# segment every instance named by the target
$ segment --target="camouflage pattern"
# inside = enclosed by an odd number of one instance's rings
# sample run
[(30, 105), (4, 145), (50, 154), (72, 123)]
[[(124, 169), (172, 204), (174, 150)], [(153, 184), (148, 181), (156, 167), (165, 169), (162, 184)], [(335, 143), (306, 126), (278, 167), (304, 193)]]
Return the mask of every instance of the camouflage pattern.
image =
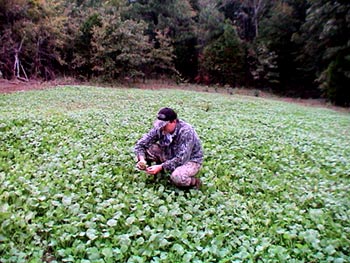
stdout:
[(191, 180), (199, 171), (202, 165), (194, 162), (188, 162), (183, 165), (176, 168), (170, 176), (171, 181), (177, 186), (191, 186)]
[[(191, 178), (193, 178), (199, 171), (201, 167), (201, 164), (194, 162), (190, 161), (178, 167), (171, 173), (170, 178), (173, 183), (177, 186), (190, 186), (191, 184)], [(162, 163), (167, 160), (163, 159), (165, 158), (164, 153), (163, 153), (159, 144), (155, 144), (150, 146), (151, 147), (146, 150), (146, 161), (150, 162), (154, 162), (158, 164)]]
[(153, 144), (147, 149), (146, 150), (146, 160), (149, 164), (150, 166), (150, 163), (155, 162), (156, 164), (160, 164), (165, 162), (166, 161), (166, 157), (159, 144)]
[(159, 164), (162, 163), (164, 170), (172, 173), (170, 178), (176, 185), (183, 186), (189, 185), (191, 177), (198, 173), (199, 170), (203, 161), (203, 152), (200, 140), (197, 134), (191, 125), (179, 119), (174, 132), (171, 136), (162, 133), (161, 129), (153, 128), (137, 142), (134, 149), (136, 156), (143, 156), (149, 162), (153, 161)]

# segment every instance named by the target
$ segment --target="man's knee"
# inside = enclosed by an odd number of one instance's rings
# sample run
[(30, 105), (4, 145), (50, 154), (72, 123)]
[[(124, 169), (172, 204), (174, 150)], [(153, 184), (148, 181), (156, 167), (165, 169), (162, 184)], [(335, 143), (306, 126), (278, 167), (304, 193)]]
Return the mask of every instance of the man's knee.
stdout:
[(191, 186), (194, 176), (199, 172), (201, 165), (197, 163), (191, 162), (189, 162), (184, 165), (177, 168), (176, 168), (170, 176), (171, 181), (177, 186)]
[(183, 174), (180, 173), (175, 170), (170, 176), (170, 178), (174, 185), (179, 186), (190, 186), (191, 184), (191, 177), (187, 175)]

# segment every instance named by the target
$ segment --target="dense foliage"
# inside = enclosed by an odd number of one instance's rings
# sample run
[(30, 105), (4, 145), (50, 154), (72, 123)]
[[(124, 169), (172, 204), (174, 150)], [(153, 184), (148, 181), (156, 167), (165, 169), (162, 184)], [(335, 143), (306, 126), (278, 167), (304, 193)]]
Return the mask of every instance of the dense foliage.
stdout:
[[(1, 263), (42, 262), (172, 262), (325, 262), (344, 263), (350, 261), (350, 231), (349, 227), (350, 209), (350, 137), (349, 132), (350, 116), (325, 109), (311, 108), (259, 98), (170, 90), (113, 89), (85, 87), (61, 87), (54, 89), (0, 96), (0, 259)], [(132, 148), (137, 139), (151, 127), (157, 109), (165, 105), (173, 106), (182, 118), (193, 124), (202, 140), (205, 151), (204, 165), (200, 175), (204, 183), (202, 190), (181, 191), (168, 184), (166, 178), (157, 177), (157, 182), (144, 173), (136, 170)]]
[[(327, 0), (185, 0), (115, 0), (111, 1), (99, 0), (95, 1), (87, 0), (0, 0), (0, 74), (7, 79), (16, 77), (22, 79), (35, 78), (52, 79), (59, 75), (70, 75), (84, 79), (99, 78), (110, 81), (115, 80), (141, 78), (152, 78), (164, 75), (174, 77), (180, 80), (195, 81), (207, 84), (237, 85), (265, 89), (284, 94), (306, 97), (318, 97), (322, 96), (339, 105), (350, 105), (350, 3), (346, 0), (331, 1)], [(228, 33), (228, 28), (235, 33)], [(228, 57), (221, 58), (228, 52)]]

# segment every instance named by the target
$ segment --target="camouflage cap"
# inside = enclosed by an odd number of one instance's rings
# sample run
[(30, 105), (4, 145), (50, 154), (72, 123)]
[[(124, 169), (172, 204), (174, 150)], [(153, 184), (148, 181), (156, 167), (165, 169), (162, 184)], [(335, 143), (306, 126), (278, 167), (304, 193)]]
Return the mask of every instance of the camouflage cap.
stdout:
[(157, 115), (157, 119), (154, 123), (154, 127), (158, 129), (160, 129), (162, 128), (169, 123), (169, 122), (174, 120), (177, 119), (177, 115), (175, 111), (173, 109), (165, 107), (165, 108), (160, 109)]

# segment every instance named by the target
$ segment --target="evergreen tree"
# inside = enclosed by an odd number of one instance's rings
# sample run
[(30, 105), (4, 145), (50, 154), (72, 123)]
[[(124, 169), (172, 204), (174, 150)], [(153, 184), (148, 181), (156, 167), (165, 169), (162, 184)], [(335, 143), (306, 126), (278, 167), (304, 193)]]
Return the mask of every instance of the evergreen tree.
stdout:
[(91, 49), (92, 55), (92, 71), (96, 73), (97, 76), (102, 76), (106, 79), (135, 78), (143, 76), (142, 67), (150, 61), (150, 49), (151, 47), (148, 41), (148, 37), (143, 34), (146, 26), (143, 22), (136, 22), (132, 20), (122, 20), (120, 15), (117, 13), (112, 13), (106, 14), (101, 18), (101, 27), (93, 27), (91, 43), (93, 48)]
[(301, 34), (297, 38), (304, 46), (299, 59), (303, 64), (302, 72), (308, 77), (313, 79), (318, 83), (321, 90), (326, 98), (335, 103), (341, 105), (348, 105), (350, 102), (350, 69), (349, 65), (350, 47), (350, 3), (345, 0), (334, 1), (320, 0), (314, 0), (310, 2), (310, 7), (307, 12), (306, 21), (302, 27)]
[(260, 76), (259, 78), (260, 82), (263, 86), (267, 86), (280, 93), (291, 95), (295, 95), (296, 89), (298, 94), (310, 95), (310, 91), (301, 90), (299, 87), (300, 83), (296, 71), (297, 64), (294, 62), (298, 46), (292, 41), (293, 35), (298, 31), (300, 26), (303, 21), (300, 21), (299, 5), (296, 5), (296, 1), (292, 1), (293, 5), (288, 3), (288, 1), (276, 1), (265, 17), (261, 19), (259, 35), (254, 42), (257, 50), (257, 60), (255, 64)]
[(225, 19), (224, 15), (219, 11), (216, 0), (199, 0), (198, 7), (199, 5), (198, 19), (197, 32), (198, 42), (201, 52), (202, 48), (222, 35), (224, 31)]
[(156, 75), (161, 75), (170, 76), (179, 74), (175, 68), (174, 61), (175, 57), (174, 50), (171, 40), (167, 35), (167, 31), (163, 32), (159, 30), (154, 31), (156, 34), (155, 39), (153, 42), (153, 47), (151, 51), (149, 63), (146, 64), (143, 70), (148, 78), (151, 74)]
[(73, 57), (71, 67), (77, 72), (79, 77), (91, 79), (93, 72), (94, 64), (92, 59), (95, 54), (93, 50), (92, 42), (93, 38), (93, 31), (95, 27), (102, 27), (102, 22), (103, 16), (101, 16), (102, 10), (99, 12), (92, 10), (83, 11), (83, 19), (86, 19), (82, 23), (78, 31), (74, 40)]
[(174, 63), (176, 68), (183, 77), (192, 79), (196, 75), (197, 69), (197, 54), (196, 50), (197, 40), (195, 32), (195, 21), (197, 13), (188, 0), (138, 0), (131, 3), (132, 8), (129, 14), (130, 17), (134, 19), (142, 19), (148, 23), (148, 28), (147, 32), (152, 40), (156, 41), (157, 32), (167, 32), (166, 36), (171, 38), (174, 51)]
[(259, 35), (260, 21), (267, 13), (274, 1), (268, 0), (220, 0), (219, 2), (220, 10), (224, 13), (226, 18), (230, 19), (237, 27), (238, 33), (241, 39), (251, 42)]
[(245, 50), (234, 28), (231, 24), (227, 23), (224, 29), (224, 33), (216, 40), (204, 48), (203, 55), (201, 62), (201, 75), (208, 76), (210, 83), (228, 84), (234, 87), (237, 86), (244, 85), (245, 83), (246, 64), (245, 59)]

